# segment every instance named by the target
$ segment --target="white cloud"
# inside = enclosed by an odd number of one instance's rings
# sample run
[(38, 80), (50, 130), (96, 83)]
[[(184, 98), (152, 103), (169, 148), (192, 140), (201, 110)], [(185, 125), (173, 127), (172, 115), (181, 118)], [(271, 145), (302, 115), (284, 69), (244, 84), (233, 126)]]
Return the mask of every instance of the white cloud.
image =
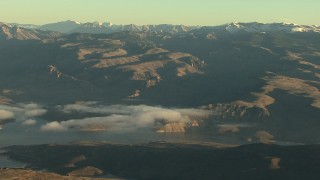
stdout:
[[(78, 103), (58, 106), (55, 108), (64, 113), (70, 113), (74, 112), (79, 113), (91, 113), (96, 114), (96, 117), (91, 117), (80, 119), (72, 119), (65, 121), (57, 121), (46, 123), (39, 128), (43, 131), (60, 131), (76, 129), (77, 130), (106, 130), (120, 132), (136, 130), (140, 128), (148, 128), (152, 129), (169, 122), (183, 122), (188, 123), (194, 118), (205, 117), (211, 114), (212, 111), (193, 109), (166, 108), (153, 106), (141, 105), (130, 106), (120, 105), (113, 105), (107, 106), (101, 105), (95, 102), (82, 102)], [(48, 111), (43, 106), (33, 103), (27, 104), (19, 104), (15, 106), (0, 105), (0, 120), (6, 118), (14, 118), (19, 121), (24, 125), (35, 125), (37, 122), (33, 118), (44, 114)]]
[(35, 117), (43, 115), (48, 112), (47, 111), (47, 110), (43, 108), (39, 105), (34, 103), (31, 103), (27, 104), (19, 104), (19, 105), (24, 111), (25, 116), (30, 117)]
[(14, 106), (4, 105), (0, 105), (0, 109), (6, 111), (11, 111), (9, 112), (13, 113), (13, 117), (19, 121), (23, 121), (30, 118), (39, 116), (43, 115), (48, 111), (39, 105), (34, 103), (24, 104), (21, 103)]
[(44, 109), (31, 109), (33, 110), (29, 110), (25, 111), (25, 115), (28, 117), (35, 117), (43, 115), (48, 111)]
[[(96, 102), (77, 102), (79, 103), (65, 105), (63, 106), (57, 106), (57, 108), (66, 113), (77, 112), (85, 112), (103, 114), (109, 114), (113, 113), (122, 114), (129, 113), (126, 107), (125, 110), (122, 105), (118, 105), (106, 106), (100, 105)], [(127, 107), (129, 107), (128, 105)]]
[(29, 103), (27, 104), (21, 103), (18, 105), (24, 109), (30, 109), (28, 110), (33, 109), (37, 109), (41, 108), (41, 106), (35, 103)]
[[(134, 106), (130, 106), (116, 105), (108, 106), (98, 105), (97, 103), (91, 102), (87, 103), (83, 102), (57, 107), (62, 111), (67, 113), (76, 112), (87, 112), (101, 114), (104, 116), (100, 117), (93, 117), (81, 119), (73, 119), (65, 121), (59, 122), (48, 123), (40, 128), (44, 131), (51, 131), (64, 129), (81, 129), (79, 130), (94, 128), (100, 128), (106, 129), (112, 131), (129, 131), (141, 128), (153, 128), (160, 122), (164, 123), (173, 122), (190, 122), (193, 116), (206, 116), (212, 113), (208, 111), (196, 109), (172, 109), (142, 105)], [(50, 127), (54, 125), (53, 129)]]
[(44, 131), (62, 131), (66, 130), (59, 122), (55, 121), (53, 122), (51, 122), (46, 124), (42, 126), (41, 125), (41, 130)]
[(3, 120), (12, 119), (14, 116), (13, 112), (6, 110), (0, 110), (0, 120)]
[(23, 124), (24, 125), (31, 126), (36, 124), (37, 123), (36, 120), (30, 119), (23, 121), (22, 125)]

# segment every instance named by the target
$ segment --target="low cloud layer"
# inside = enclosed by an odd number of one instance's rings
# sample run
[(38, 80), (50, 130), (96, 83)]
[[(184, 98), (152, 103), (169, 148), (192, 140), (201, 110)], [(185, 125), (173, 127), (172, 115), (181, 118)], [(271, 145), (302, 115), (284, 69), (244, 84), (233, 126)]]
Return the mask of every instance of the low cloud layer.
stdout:
[(20, 103), (21, 104), (13, 105), (0, 105), (0, 120), (14, 119), (18, 121), (22, 121), (24, 125), (30, 125), (35, 124), (34, 120), (31, 121), (30, 118), (38, 117), (44, 115), (48, 111), (45, 109), (40, 105), (33, 103), (26, 104)]
[[(57, 106), (55, 107), (57, 111), (66, 114), (71, 118), (73, 113), (78, 114), (94, 114), (94, 116), (80, 119), (72, 119), (64, 121), (57, 121), (40, 124), (40, 131), (63, 131), (72, 130), (91, 131), (106, 130), (114, 132), (126, 132), (144, 128), (154, 129), (162, 126), (167, 123), (174, 122), (190, 123), (195, 118), (197, 119), (206, 117), (213, 112), (209, 111), (194, 109), (165, 108), (155, 106), (137, 105), (133, 106), (117, 105), (106, 106), (93, 102), (77, 102), (79, 103)], [(47, 111), (43, 106), (33, 103), (27, 104), (18, 104), (14, 106), (4, 105), (0, 105), (0, 120), (14, 119), (26, 126), (32, 126), (37, 125), (36, 117), (44, 115)]]
[(37, 123), (36, 120), (30, 119), (23, 121), (22, 125), (23, 124), (24, 125), (31, 126), (36, 124)]
[(22, 109), (23, 109), (25, 116), (30, 117), (36, 117), (44, 115), (46, 112), (47, 114), (47, 110), (45, 109), (41, 106), (37, 104), (33, 103), (29, 104), (19, 104)]
[(100, 117), (92, 117), (81, 119), (72, 119), (65, 121), (59, 122), (57, 121), (48, 123), (42, 126), (40, 130), (47, 131), (60, 131), (72, 129), (79, 130), (105, 130), (122, 132), (123, 131), (130, 131), (135, 130), (141, 128), (152, 128), (156, 127), (158, 123), (183, 122), (187, 123), (191, 121), (194, 116), (201, 117), (209, 115), (212, 112), (203, 110), (193, 109), (172, 109), (142, 105), (134, 106), (126, 106), (120, 105), (106, 106), (100, 105), (94, 102), (83, 102), (79, 103), (56, 107), (61, 111), (67, 113), (77, 112), (88, 113), (93, 113), (100, 114)]
[(61, 131), (68, 130), (62, 126), (59, 122), (55, 121), (53, 122), (51, 122), (46, 124), (42, 126), (41, 125), (41, 130), (44, 131)]
[(3, 120), (12, 119), (14, 115), (11, 111), (5, 110), (1, 110), (0, 108), (0, 120)]

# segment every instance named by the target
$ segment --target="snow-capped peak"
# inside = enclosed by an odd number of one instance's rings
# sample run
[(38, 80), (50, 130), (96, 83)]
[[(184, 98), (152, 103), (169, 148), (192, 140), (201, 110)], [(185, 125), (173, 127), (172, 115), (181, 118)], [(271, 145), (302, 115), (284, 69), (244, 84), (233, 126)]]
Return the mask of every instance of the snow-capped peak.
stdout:
[(246, 32), (261, 32), (259, 33), (268, 32), (320, 32), (320, 28), (316, 26), (298, 25), (299, 24), (280, 22), (282, 23), (264, 23), (252, 22), (248, 23), (232, 22), (234, 23), (229, 23), (224, 25), (218, 26), (214, 26), (211, 28), (216, 29), (225, 30), (231, 33)]
[[(232, 33), (247, 32), (266, 33), (271, 32), (285, 32), (289, 33), (298, 32), (320, 32), (320, 27), (315, 25), (310, 26), (304, 25), (300, 25), (292, 23), (285, 22), (273, 23), (267, 23), (251, 22), (247, 23), (239, 22), (234, 22), (218, 26), (209, 26), (205, 27), (197, 26), (171, 25), (173, 24), (146, 25), (137, 25), (133, 24), (123, 25), (114, 25), (110, 22), (97, 22), (99, 21), (92, 22), (82, 23), (75, 21), (68, 20), (65, 21), (38, 26), (26, 25), (23, 26), (18, 24), (18, 26), (23, 27), (29, 29), (38, 29), (54, 31), (65, 33), (112, 33), (122, 31), (149, 32), (160, 33), (164, 32), (174, 34), (184, 32), (188, 32), (192, 30), (204, 28), (205, 29), (209, 29), (215, 32), (228, 32)], [(11, 26), (11, 23), (6, 25)], [(16, 26), (14, 23), (12, 26)]]
[(103, 25), (107, 27), (109, 27), (113, 25), (111, 22), (104, 22)]

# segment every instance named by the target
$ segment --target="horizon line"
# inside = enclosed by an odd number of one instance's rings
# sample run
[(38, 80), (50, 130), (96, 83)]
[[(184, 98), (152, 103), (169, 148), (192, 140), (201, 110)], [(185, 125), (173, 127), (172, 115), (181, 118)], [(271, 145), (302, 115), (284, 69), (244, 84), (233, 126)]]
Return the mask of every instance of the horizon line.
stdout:
[[(138, 24), (133, 23), (123, 24), (116, 24), (111, 22), (105, 21), (104, 22), (98, 21), (91, 21), (83, 22), (74, 20), (66, 19), (68, 20), (63, 20), (41, 24), (26, 23), (12, 22), (2, 22), (2, 23), (9, 24), (14, 24), (27, 25), (31, 25), (42, 26), (44, 25), (57, 23), (70, 21), (82, 24), (88, 23), (92, 23), (96, 22), (101, 23), (110, 23), (113, 25), (136, 25), (140, 26), (155, 25), (174, 25), (193, 26), (198, 26), (202, 27), (215, 26), (221, 26), (230, 24), (235, 23), (247, 23), (247, 24), (251, 23), (270, 24), (274, 24), (278, 23), (287, 24), (299, 25), (312, 26), (320, 26), (317, 24), (299, 24), (292, 22), (278, 21), (268, 22), (250, 21), (233, 21), (225, 23), (220, 24), (204, 25), (195, 25), (177, 24), (164, 23), (152, 24)], [(0, 22), (1, 23), (1, 20)]]

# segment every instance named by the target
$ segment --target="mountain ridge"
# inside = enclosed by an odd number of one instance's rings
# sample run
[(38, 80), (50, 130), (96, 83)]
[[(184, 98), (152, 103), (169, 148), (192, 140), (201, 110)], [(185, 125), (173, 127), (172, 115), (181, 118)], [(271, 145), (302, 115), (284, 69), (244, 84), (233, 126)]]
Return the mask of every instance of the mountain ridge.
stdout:
[(50, 31), (56, 31), (62, 33), (68, 34), (73, 33), (92, 33), (96, 34), (103, 33), (110, 34), (116, 32), (127, 31), (142, 32), (163, 33), (161, 32), (173, 34), (180, 33), (186, 33), (201, 30), (211, 30), (214, 32), (223, 32), (221, 31), (232, 33), (254, 32), (257, 33), (280, 32), (290, 33), (303, 32), (309, 32), (320, 33), (320, 27), (316, 25), (300, 25), (292, 23), (271, 23), (249, 22), (233, 22), (220, 25), (210, 26), (192, 26), (180, 25), (168, 24), (146, 25), (127, 24), (123, 25), (112, 24), (111, 22), (97, 22), (99, 21), (82, 23), (75, 21), (69, 20), (64, 21), (46, 24), (42, 25), (23, 24), (11, 23), (5, 23), (8, 25), (13, 26), (17, 26), (22, 27), (28, 29)]

